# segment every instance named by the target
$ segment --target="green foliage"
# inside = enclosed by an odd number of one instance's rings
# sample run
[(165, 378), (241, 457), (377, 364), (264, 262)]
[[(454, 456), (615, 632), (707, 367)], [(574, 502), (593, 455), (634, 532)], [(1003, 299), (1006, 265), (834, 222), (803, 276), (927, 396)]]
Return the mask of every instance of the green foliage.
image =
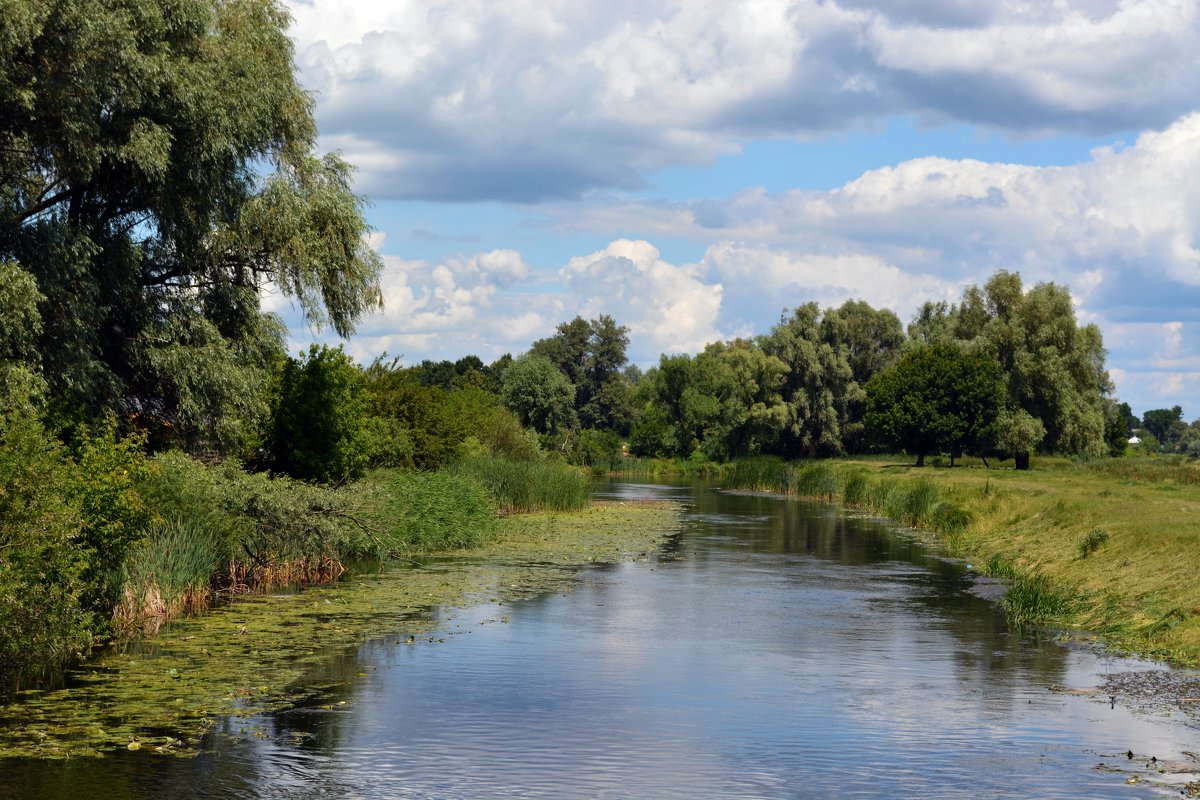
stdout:
[(73, 488), (72, 466), (63, 447), (50, 436), (28, 408), (0, 408), (0, 687), (23, 674), (57, 668), (90, 646), (92, 616), (81, 604), (87, 587), (84, 577), (88, 564), (80, 546), (85, 526)]
[(843, 429), (850, 417), (850, 404), (855, 386), (848, 350), (836, 337), (832, 320), (827, 326), (816, 303), (809, 303), (796, 308), (790, 318), (786, 317), (765, 336), (760, 338), (760, 345), (765, 352), (781, 360), (787, 366), (787, 376), (782, 388), (783, 399), (787, 405), (786, 421), (780, 445), (782, 454), (790, 457), (835, 455), (843, 451)]
[[(548, 359), (575, 388), (572, 407), (580, 423), (587, 428), (628, 433), (630, 421), (629, 388), (622, 371), (627, 362), (626, 351), (629, 342), (628, 327), (617, 325), (612, 316), (603, 315), (589, 322), (580, 317), (557, 326), (555, 335), (535, 342), (528, 355)], [(506, 403), (509, 397), (506, 390)]]
[(579, 469), (551, 461), (517, 461), (501, 457), (482, 457), (457, 463), (451, 469), (452, 473), (468, 477), (486, 488), (503, 514), (543, 511), (571, 511), (585, 508), (589, 500), (590, 487), (587, 476)]
[(118, 595), (121, 565), (129, 551), (144, 539), (155, 518), (155, 510), (146, 500), (138, 487), (154, 473), (154, 466), (145, 454), (145, 434), (134, 433), (122, 438), (116, 434), (115, 424), (110, 420), (92, 430), (81, 429), (77, 436), (70, 493), (79, 505), (85, 523), (79, 543), (87, 557), (89, 566), (86, 576), (89, 586), (88, 605), (101, 613), (110, 610)]
[(312, 345), (306, 357), (301, 360), (289, 359), (284, 367), (268, 445), (272, 467), (298, 479), (337, 482), (357, 477), (366, 466), (370, 456), (366, 426), (363, 411), (362, 375), (351, 359), (340, 348)]
[(925, 455), (942, 450), (977, 451), (989, 444), (1003, 400), (1002, 376), (998, 364), (986, 355), (969, 355), (954, 344), (936, 344), (917, 347), (909, 351), (893, 366), (875, 376), (867, 386), (867, 426), (883, 445), (917, 454), (917, 465), (923, 465)]
[(623, 460), (622, 451), (623, 444), (620, 436), (612, 431), (602, 431), (590, 429), (582, 429), (576, 439), (569, 454), (569, 461), (574, 464), (591, 468), (594, 473), (602, 474), (621, 470)]
[(365, 489), (374, 494), (372, 515), (382, 555), (402, 555), (414, 552), (428, 552), (477, 546), (490, 538), (496, 527), (495, 507), (489, 494), (478, 482), (464, 475), (444, 472), (432, 473), (408, 473), (392, 470), (378, 470), (367, 476)]
[(1148, 411), (1143, 415), (1142, 426), (1146, 432), (1153, 436), (1159, 445), (1159, 449), (1164, 452), (1175, 452), (1183, 442), (1188, 432), (1188, 427), (1182, 418), (1182, 408), (1177, 405), (1169, 409), (1153, 409)]
[(516, 359), (504, 372), (502, 395), (505, 405), (516, 414), (521, 423), (530, 427), (542, 434), (558, 434), (574, 427), (578, 423), (574, 408), (576, 389), (567, 376), (547, 357), (530, 354)]
[(296, 83), (286, 9), (275, 0), (163, 3), (150, 0), (6, 2), (0, 54), (0, 263), (15, 263), (36, 281), (41, 329), (37, 359), (51, 388), (52, 411), (66, 423), (137, 412), (173, 427), (183, 443), (242, 447), (264, 410), (259, 386), (279, 343), (279, 322), (260, 313), (258, 289), (270, 283), (297, 300), (311, 322), (347, 335), (361, 314), (379, 305), (380, 258), (366, 245), (362, 203), (350, 191), (350, 167), (337, 156), (318, 156), (312, 98)]
[(0, 363), (19, 359), (36, 358), (38, 339), (42, 331), (42, 323), (37, 305), (44, 299), (39, 291), (34, 277), (12, 261), (0, 261), (0, 319), (5, 323), (0, 329)]
[(995, 448), (1002, 453), (1016, 458), (1018, 468), (1028, 468), (1028, 459), (1045, 437), (1045, 429), (1041, 421), (1033, 417), (1022, 409), (1013, 410), (1006, 408), (1000, 412), (995, 425)]
[(295, 561), (305, 559), (337, 559), (360, 550), (369, 550), (361, 510), (362, 501), (352, 486), (340, 491), (279, 476), (247, 472), (232, 460), (209, 465), (174, 451), (154, 457), (156, 469), (141, 487), (144, 496), (164, 518), (192, 519), (218, 534), (222, 556), (235, 563), (251, 581)]
[(1095, 528), (1085, 534), (1079, 539), (1077, 548), (1080, 559), (1086, 558), (1106, 543), (1109, 538), (1108, 532), (1099, 528)]
[(1104, 366), (1105, 353), (1101, 333), (1095, 325), (1078, 326), (1069, 290), (1051, 283), (1039, 284), (1026, 292), (1019, 275), (1001, 270), (994, 275), (982, 289), (970, 287), (948, 321), (954, 339), (967, 343), (969, 350), (990, 354), (1001, 365), (1009, 406), (1021, 409), (1042, 423), (1046, 433), (1041, 447), (1048, 451), (1088, 457), (1099, 456), (1108, 451), (1104, 397), (1113, 389)]
[(437, 469), (460, 457), (494, 453), (518, 459), (535, 459), (541, 457), (536, 434), (523, 427), (515, 415), (504, 406), (498, 396), (475, 385), (448, 390), (423, 384), (419, 379), (423, 368), (407, 370), (379, 359), (365, 370), (368, 447), (372, 466), (426, 469)]

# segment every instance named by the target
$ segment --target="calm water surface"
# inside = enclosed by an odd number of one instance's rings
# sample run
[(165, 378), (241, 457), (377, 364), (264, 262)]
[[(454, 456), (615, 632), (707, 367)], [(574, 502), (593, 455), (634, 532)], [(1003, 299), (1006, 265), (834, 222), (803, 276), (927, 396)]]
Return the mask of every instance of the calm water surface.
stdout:
[(1013, 633), (964, 566), (937, 559), (878, 522), (844, 516), (828, 507), (767, 497), (721, 494), (710, 488), (611, 484), (601, 490), (608, 497), (672, 497), (689, 503), (688, 526), (655, 560), (588, 571), (575, 592), (505, 605), (443, 610), (444, 643), (373, 642), (333, 662), (313, 682), (345, 681), (344, 707), (300, 708), (254, 720), (224, 720), (195, 759), (172, 759), (131, 752), (92, 762), (0, 764), (0, 791), (19, 797), (497, 798), (1122, 797), (1177, 796), (1185, 776), (1155, 776), (1156, 784), (1126, 782), (1152, 755), (1166, 761), (1200, 749), (1200, 731), (1178, 718), (1152, 717), (1058, 689), (1095, 686), (1107, 673), (1150, 667)]

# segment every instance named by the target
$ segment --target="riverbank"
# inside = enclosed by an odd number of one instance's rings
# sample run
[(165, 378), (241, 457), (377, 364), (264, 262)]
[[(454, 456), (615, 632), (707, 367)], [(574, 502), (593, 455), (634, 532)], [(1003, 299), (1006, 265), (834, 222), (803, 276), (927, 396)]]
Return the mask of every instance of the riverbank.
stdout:
[[(65, 686), (22, 691), (0, 706), (0, 757), (58, 758), (99, 755), (122, 747), (183, 754), (192, 753), (218, 717), (246, 718), (293, 705), (338, 708), (340, 683), (317, 680), (330, 661), (372, 639), (399, 647), (435, 645), (449, 636), (467, 635), (437, 610), (486, 603), (496, 608), (491, 621), (503, 624), (506, 604), (528, 595), (569, 590), (584, 566), (645, 557), (679, 527), (680, 509), (669, 503), (596, 503), (580, 512), (519, 515), (500, 519), (493, 540), (470, 552), (436, 555), (411, 563), (392, 563), (296, 594), (252, 596), (197, 616), (174, 620), (151, 639), (133, 641), (74, 670)], [(254, 720), (246, 719), (245, 727), (253, 736)]]
[(723, 482), (732, 486), (775, 491), (845, 503), (922, 529), (952, 555), (968, 559), (976, 570), (1011, 582), (1003, 602), (1016, 621), (1051, 626), (1096, 637), (1112, 648), (1188, 666), (1200, 665), (1200, 520), (1200, 471), (1186, 464), (1170, 465), (1121, 459), (1084, 464), (1044, 459), (1027, 471), (985, 467), (970, 459), (965, 466), (920, 468), (886, 461), (836, 461), (787, 464), (765, 458), (738, 463)]

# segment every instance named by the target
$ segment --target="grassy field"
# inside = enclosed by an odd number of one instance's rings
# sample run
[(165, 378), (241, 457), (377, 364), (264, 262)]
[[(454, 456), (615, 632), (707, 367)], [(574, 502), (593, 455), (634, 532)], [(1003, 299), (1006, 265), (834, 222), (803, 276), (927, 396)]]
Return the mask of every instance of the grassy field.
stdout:
[(971, 559), (978, 570), (1010, 579), (1012, 583), (1004, 604), (1018, 621), (1059, 626), (1069, 631), (1088, 631), (1116, 648), (1189, 665), (1200, 665), (1200, 466), (1163, 460), (1117, 459), (1081, 464), (1052, 459), (1035, 459), (1032, 470), (1021, 472), (968, 459), (957, 467), (935, 466), (918, 469), (897, 459), (783, 464), (763, 459), (749, 462), (732, 479), (739, 485), (846, 502), (927, 530), (951, 554)]

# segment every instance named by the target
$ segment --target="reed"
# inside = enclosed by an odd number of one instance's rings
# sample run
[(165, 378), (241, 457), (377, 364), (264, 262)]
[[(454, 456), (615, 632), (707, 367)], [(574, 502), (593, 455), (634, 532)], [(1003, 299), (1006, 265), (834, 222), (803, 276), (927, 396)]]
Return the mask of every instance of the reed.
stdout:
[(371, 512), (380, 556), (409, 555), (416, 552), (433, 552), (478, 546), (490, 539), (496, 528), (496, 506), (483, 486), (468, 476), (446, 472), (416, 473), (389, 469), (374, 471), (365, 481), (374, 494)]
[(153, 526), (144, 541), (131, 552), (124, 565), (121, 596), (113, 615), (118, 628), (127, 628), (206, 608), (210, 602), (215, 576), (227, 557), (218, 532), (200, 520), (174, 517)]
[(455, 464), (450, 469), (452, 474), (471, 479), (485, 488), (495, 501), (500, 513), (505, 514), (545, 511), (573, 511), (586, 507), (589, 501), (590, 485), (588, 475), (581, 469), (553, 461), (518, 461), (496, 456), (484, 456)]

